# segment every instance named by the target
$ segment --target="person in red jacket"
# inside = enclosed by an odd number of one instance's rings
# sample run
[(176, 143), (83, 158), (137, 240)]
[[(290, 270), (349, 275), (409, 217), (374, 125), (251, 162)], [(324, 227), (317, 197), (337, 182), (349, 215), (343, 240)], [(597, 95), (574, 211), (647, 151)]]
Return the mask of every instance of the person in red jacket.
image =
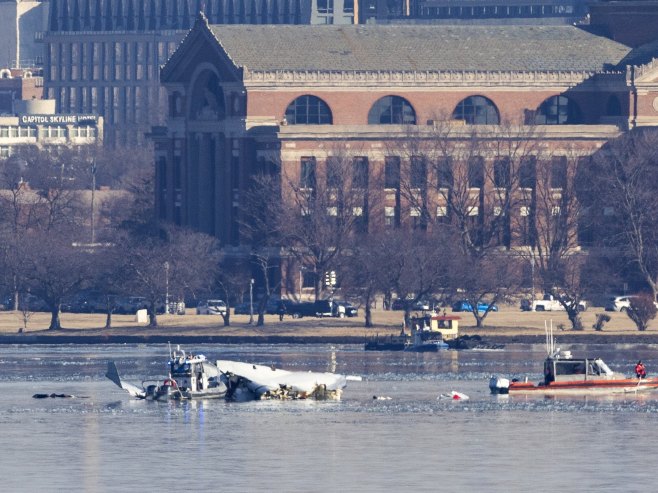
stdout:
[(638, 379), (646, 378), (646, 370), (644, 364), (639, 360), (635, 367), (635, 372)]

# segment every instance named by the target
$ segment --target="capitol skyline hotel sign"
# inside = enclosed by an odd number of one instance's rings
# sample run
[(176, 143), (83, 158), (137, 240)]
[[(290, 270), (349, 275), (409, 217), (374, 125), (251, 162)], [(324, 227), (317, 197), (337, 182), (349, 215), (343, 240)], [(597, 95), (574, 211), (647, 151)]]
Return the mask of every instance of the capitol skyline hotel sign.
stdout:
[(20, 123), (24, 125), (60, 125), (64, 124), (77, 125), (96, 125), (98, 120), (98, 115), (20, 115)]

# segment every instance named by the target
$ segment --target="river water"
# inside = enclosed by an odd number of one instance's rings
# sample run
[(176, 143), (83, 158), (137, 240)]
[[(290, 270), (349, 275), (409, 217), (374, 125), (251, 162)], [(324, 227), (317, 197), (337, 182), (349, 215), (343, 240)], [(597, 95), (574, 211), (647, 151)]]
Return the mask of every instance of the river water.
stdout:
[[(0, 461), (1, 491), (64, 491), (115, 492), (189, 489), (193, 491), (265, 492), (397, 492), (534, 492), (551, 491), (644, 492), (657, 491), (652, 453), (658, 440), (658, 393), (591, 398), (496, 397), (489, 394), (488, 379), (494, 373), (540, 379), (544, 348), (512, 345), (497, 351), (448, 351), (432, 354), (364, 352), (360, 346), (298, 345), (204, 346), (188, 348), (211, 359), (233, 359), (297, 370), (333, 371), (364, 376), (362, 382), (349, 382), (340, 402), (313, 401), (228, 403), (221, 401), (173, 402), (136, 401), (104, 378), (107, 360), (114, 360), (125, 379), (137, 383), (144, 378), (163, 379), (168, 348), (154, 345), (0, 346), (0, 437), (3, 452)], [(572, 353), (602, 357), (613, 370), (630, 373), (637, 359), (643, 359), (650, 373), (658, 371), (658, 346), (571, 346)], [(73, 399), (33, 399), (34, 393), (65, 393), (77, 396)], [(455, 401), (439, 397), (455, 389), (470, 396), (468, 401)]]

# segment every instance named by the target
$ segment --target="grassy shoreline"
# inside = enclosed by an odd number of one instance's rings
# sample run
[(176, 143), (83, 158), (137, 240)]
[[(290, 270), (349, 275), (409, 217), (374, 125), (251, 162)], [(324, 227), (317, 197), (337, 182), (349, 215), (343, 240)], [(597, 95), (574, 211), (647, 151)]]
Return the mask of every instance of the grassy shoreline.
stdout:
[[(22, 322), (20, 312), (0, 312), (0, 344), (78, 344), (168, 342), (245, 344), (308, 343), (360, 344), (369, 337), (400, 333), (403, 312), (374, 309), (373, 314), (374, 327), (365, 329), (363, 315), (352, 319), (314, 318), (292, 319), (288, 317), (280, 322), (277, 316), (266, 316), (264, 326), (250, 325), (247, 315), (231, 316), (231, 326), (226, 327), (219, 316), (175, 315), (158, 316), (159, 327), (152, 328), (135, 322), (134, 316), (114, 315), (112, 328), (104, 330), (105, 314), (62, 314), (62, 330), (47, 330), (50, 318), (49, 313), (35, 313), (29, 319), (27, 329), (19, 333)], [(653, 320), (646, 332), (639, 332), (624, 313), (609, 313), (611, 320), (602, 331), (595, 331), (592, 327), (597, 313), (602, 313), (603, 309), (593, 308), (583, 314), (584, 331), (573, 331), (564, 312), (542, 313), (522, 312), (515, 307), (507, 306), (496, 312), (490, 313), (486, 320), (486, 327), (476, 328), (472, 314), (461, 313), (460, 335), (479, 336), (488, 341), (503, 344), (521, 343), (526, 344), (543, 344), (545, 340), (544, 324), (552, 321), (556, 338), (565, 343), (613, 343), (658, 344), (658, 320)]]

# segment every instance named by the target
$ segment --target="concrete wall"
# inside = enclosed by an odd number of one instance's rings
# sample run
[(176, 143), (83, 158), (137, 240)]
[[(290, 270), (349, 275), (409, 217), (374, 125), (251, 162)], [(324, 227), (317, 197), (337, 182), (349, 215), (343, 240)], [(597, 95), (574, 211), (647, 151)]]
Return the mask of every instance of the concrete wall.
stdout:
[(0, 67), (14, 67), (26, 61), (32, 67), (37, 59), (43, 59), (43, 44), (35, 42), (35, 35), (46, 30), (48, 4), (41, 1), (17, 0), (6, 2), (0, 2)]

